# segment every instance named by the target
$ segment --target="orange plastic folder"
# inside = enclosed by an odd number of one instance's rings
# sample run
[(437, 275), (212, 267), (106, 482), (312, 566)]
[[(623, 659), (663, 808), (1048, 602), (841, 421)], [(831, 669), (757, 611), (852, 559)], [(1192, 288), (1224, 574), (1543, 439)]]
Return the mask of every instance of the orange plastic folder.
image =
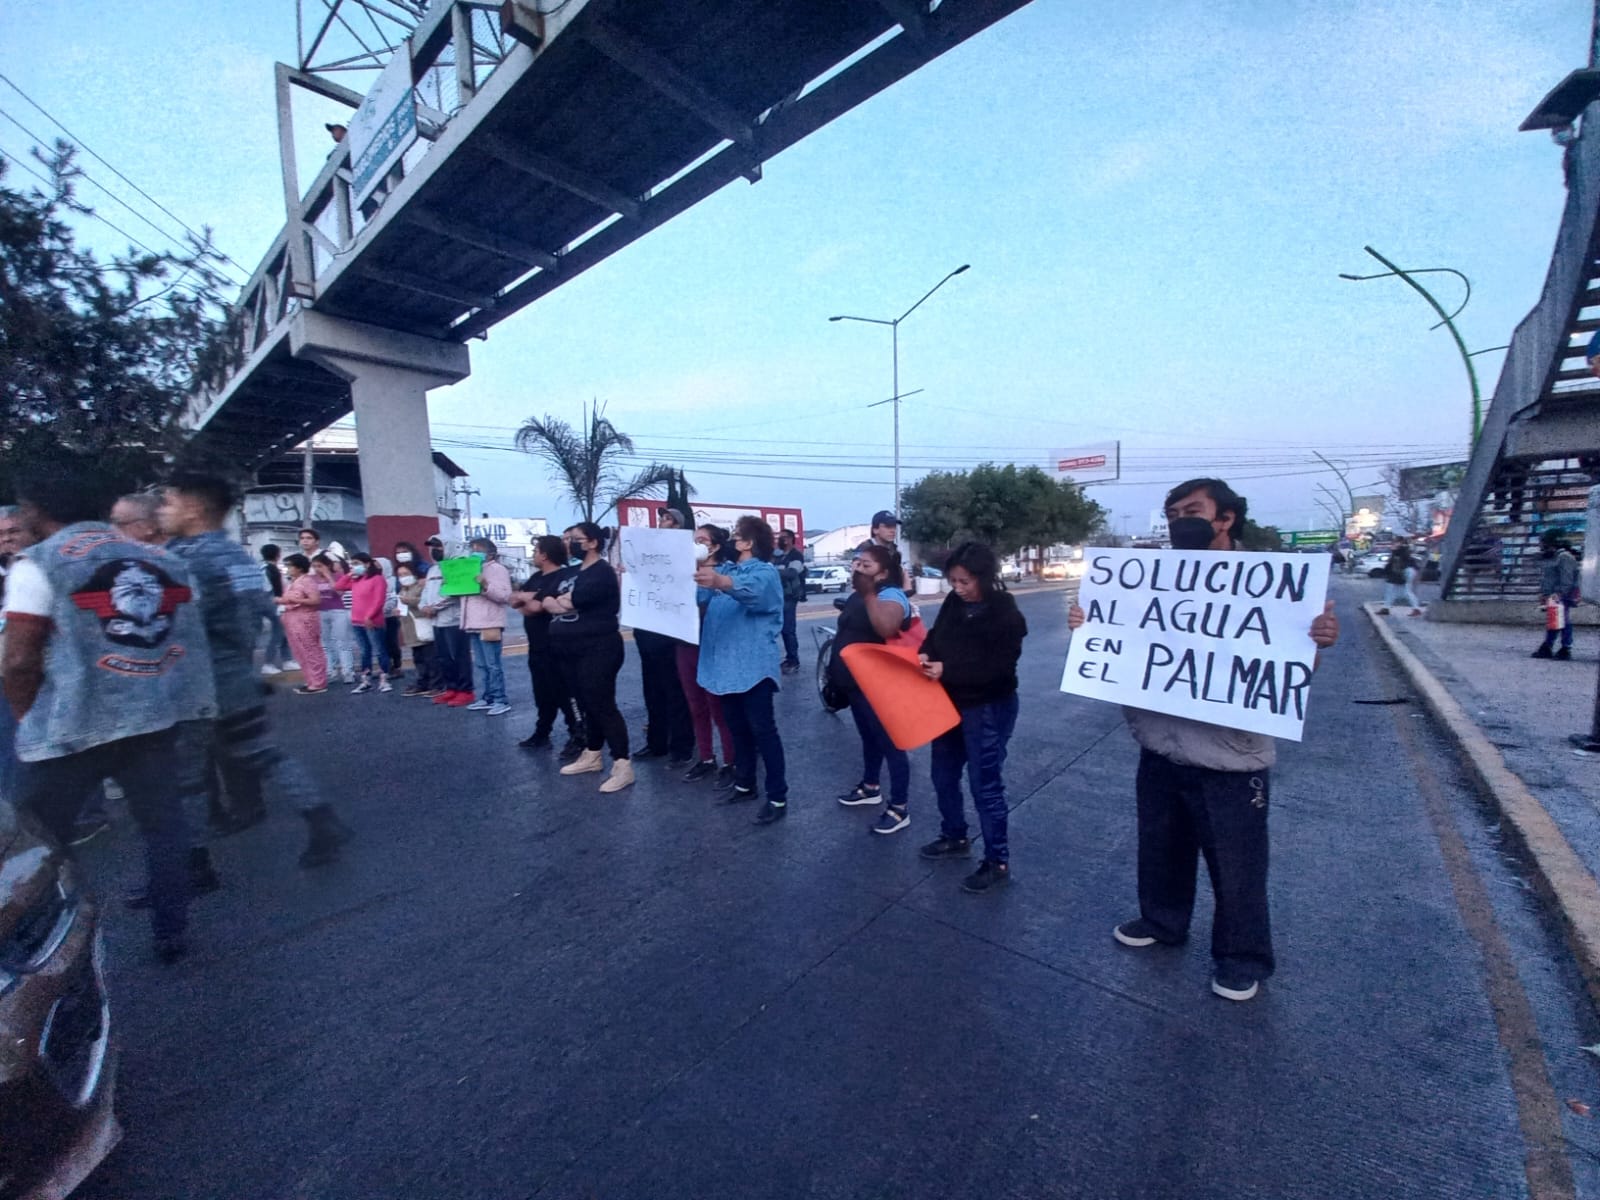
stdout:
[(942, 685), (922, 674), (916, 650), (869, 643), (857, 643), (840, 651), (842, 658), (898, 750), (910, 751), (924, 745), (960, 723), (960, 716)]

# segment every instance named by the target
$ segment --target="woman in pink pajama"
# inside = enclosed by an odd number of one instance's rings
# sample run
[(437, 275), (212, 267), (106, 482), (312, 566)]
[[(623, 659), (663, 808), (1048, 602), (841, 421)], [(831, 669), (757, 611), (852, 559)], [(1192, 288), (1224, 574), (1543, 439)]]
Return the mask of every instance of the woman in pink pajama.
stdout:
[[(676, 649), (676, 665), (682, 689), (690, 711), (696, 741), (697, 761), (683, 777), (691, 782), (717, 775), (717, 787), (732, 787), (734, 774), (732, 737), (724, 717), (720, 698), (704, 690), (697, 681), (699, 646), (682, 642)], [(718, 527), (709, 525), (696, 528), (694, 539), (697, 545), (706, 547), (707, 560), (715, 564), (726, 552), (727, 534)], [(723, 766), (718, 770), (712, 738), (713, 724), (719, 736), (723, 754)]]
[(314, 579), (310, 575), (311, 563), (304, 555), (296, 553), (284, 557), (283, 564), (288, 579), (283, 595), (277, 598), (286, 637), (294, 657), (302, 666), (305, 681), (295, 692), (302, 695), (321, 694), (327, 689), (327, 664), (322, 645), (320, 609), (321, 595)]

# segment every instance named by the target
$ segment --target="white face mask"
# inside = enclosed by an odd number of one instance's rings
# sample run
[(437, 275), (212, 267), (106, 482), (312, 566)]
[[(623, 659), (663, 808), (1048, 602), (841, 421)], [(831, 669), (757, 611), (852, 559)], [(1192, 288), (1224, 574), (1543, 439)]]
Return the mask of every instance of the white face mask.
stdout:
[(350, 574), (354, 577), (360, 577), (365, 575), (366, 571), (366, 567), (361, 564), (355, 564), (350, 569)]
[(413, 577), (405, 575), (397, 576), (399, 587), (404, 588), (411, 586), (415, 581)]
[(413, 559), (411, 552), (399, 552), (395, 555), (397, 562), (404, 563), (410, 563)]

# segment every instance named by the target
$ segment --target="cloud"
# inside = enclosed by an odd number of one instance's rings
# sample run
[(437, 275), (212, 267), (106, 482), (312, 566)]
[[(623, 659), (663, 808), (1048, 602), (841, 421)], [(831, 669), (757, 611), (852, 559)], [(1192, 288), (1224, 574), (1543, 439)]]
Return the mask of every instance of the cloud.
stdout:
[(1089, 195), (1100, 195), (1134, 182), (1147, 175), (1157, 163), (1160, 155), (1153, 141), (1129, 140), (1110, 146), (1088, 165), (1080, 177), (1080, 191)]

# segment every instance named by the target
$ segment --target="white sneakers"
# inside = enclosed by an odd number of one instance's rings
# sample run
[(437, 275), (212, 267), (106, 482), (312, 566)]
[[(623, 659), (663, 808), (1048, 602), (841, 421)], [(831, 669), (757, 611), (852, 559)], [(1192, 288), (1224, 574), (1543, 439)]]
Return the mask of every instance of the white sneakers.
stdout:
[(560, 774), (566, 776), (598, 772), (603, 769), (603, 760), (602, 753), (597, 750), (585, 750), (578, 758), (560, 769)]
[(261, 675), (266, 676), (275, 676), (282, 673), (279, 667), (269, 663), (263, 664), (260, 670)]
[(635, 774), (629, 759), (619, 759), (614, 762), (611, 774), (601, 785), (599, 789), (600, 793), (612, 793), (620, 791), (632, 785), (635, 781)]

